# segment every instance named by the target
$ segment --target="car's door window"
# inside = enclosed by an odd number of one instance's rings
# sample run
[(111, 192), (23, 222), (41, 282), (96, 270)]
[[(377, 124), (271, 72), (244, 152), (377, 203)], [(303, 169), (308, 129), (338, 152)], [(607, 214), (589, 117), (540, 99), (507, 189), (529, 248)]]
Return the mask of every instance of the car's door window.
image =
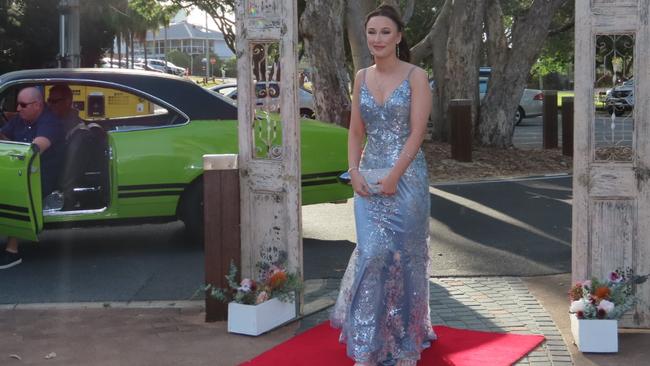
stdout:
[(82, 119), (97, 123), (106, 130), (114, 130), (137, 129), (151, 127), (158, 127), (184, 123), (188, 120), (174, 111), (159, 104), (145, 97), (114, 88), (79, 85), (69, 85), (73, 91), (73, 103)]

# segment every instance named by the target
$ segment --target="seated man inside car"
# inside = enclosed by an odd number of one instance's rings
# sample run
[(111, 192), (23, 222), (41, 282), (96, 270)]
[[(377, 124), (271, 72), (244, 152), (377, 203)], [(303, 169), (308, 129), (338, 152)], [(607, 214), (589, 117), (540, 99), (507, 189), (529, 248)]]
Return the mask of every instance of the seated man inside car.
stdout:
[[(17, 108), (18, 114), (11, 118), (0, 130), (0, 139), (6, 139), (14, 141), (34, 143), (40, 152), (42, 197), (45, 197), (56, 189), (59, 173), (61, 168), (64, 145), (64, 133), (61, 121), (46, 107), (41, 91), (35, 87), (28, 87), (19, 91), (17, 99)], [(18, 238), (9, 237), (4, 251), (0, 252), (0, 269), (6, 269), (21, 263), (22, 259), (18, 252)]]
[(56, 84), (49, 91), (47, 102), (48, 105), (53, 114), (61, 121), (65, 135), (67, 140), (72, 133), (77, 128), (83, 128), (86, 126), (79, 116), (79, 111), (72, 107), (73, 97), (73, 93), (69, 86), (65, 84)]

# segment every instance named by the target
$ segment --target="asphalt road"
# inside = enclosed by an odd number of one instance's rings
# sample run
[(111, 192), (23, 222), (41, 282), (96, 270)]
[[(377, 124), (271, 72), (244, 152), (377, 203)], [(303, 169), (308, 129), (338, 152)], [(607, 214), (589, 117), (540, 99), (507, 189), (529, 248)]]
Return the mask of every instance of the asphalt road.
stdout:
[[(144, 225), (118, 228), (62, 229), (43, 233), (39, 243), (24, 243), (21, 247), (24, 263), (9, 270), (0, 271), (0, 304), (63, 302), (118, 302), (160, 300), (188, 300), (203, 283), (203, 248), (186, 243), (181, 222), (161, 225)], [(515, 275), (526, 276), (570, 272), (571, 212), (571, 177), (519, 181), (440, 185), (431, 188), (431, 276)], [(341, 277), (355, 242), (354, 224), (351, 199), (347, 204), (326, 204), (303, 207), (304, 264), (305, 279)]]
[[(613, 122), (611, 117), (602, 111), (598, 111), (595, 116), (594, 129), (594, 139), (597, 147), (601, 147), (617, 145), (632, 147), (632, 142), (634, 130), (634, 122), (629, 113), (623, 116), (615, 117)], [(538, 117), (523, 119), (521, 123), (516, 127), (513, 136), (513, 143), (515, 147), (526, 149), (541, 149), (543, 138), (543, 117)], [(558, 146), (562, 147), (562, 122), (561, 115), (558, 115)]]

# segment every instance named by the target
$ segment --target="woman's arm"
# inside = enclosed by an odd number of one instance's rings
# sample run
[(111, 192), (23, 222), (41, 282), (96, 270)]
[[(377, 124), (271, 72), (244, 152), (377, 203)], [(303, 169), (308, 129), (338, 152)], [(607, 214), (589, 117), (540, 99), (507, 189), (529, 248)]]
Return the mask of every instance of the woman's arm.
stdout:
[(399, 157), (390, 173), (387, 177), (380, 181), (382, 188), (382, 194), (391, 195), (396, 192), (398, 181), (407, 169), (418, 152), (426, 134), (427, 123), (431, 112), (432, 104), (432, 96), (428, 81), (428, 77), (425, 71), (417, 67), (410, 75), (411, 95), (410, 122), (410, 127), (411, 131), (409, 135)]
[(354, 83), (351, 107), (350, 124), (348, 134), (348, 160), (349, 172), (353, 189), (358, 194), (362, 196), (369, 196), (369, 189), (367, 184), (359, 172), (359, 166), (365, 139), (365, 128), (361, 118), (359, 101), (360, 97), (360, 90), (365, 71), (361, 70), (356, 73)]

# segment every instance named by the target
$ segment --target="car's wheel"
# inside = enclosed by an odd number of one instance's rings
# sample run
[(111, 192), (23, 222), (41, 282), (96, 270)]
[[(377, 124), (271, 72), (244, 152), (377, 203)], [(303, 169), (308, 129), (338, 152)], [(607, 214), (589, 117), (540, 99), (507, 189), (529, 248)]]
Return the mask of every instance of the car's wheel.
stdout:
[(178, 208), (178, 216), (185, 225), (185, 231), (188, 238), (193, 244), (203, 245), (204, 239), (203, 193), (203, 182), (202, 177), (190, 185), (183, 194)]
[(309, 109), (305, 108), (304, 108), (300, 110), (300, 117), (303, 118), (311, 119), (315, 119), (315, 115), (313, 111)]
[(626, 111), (622, 108), (618, 108), (614, 106), (608, 106), (606, 109), (607, 113), (611, 116), (613, 112), (617, 117), (618, 117), (622, 116), (625, 112)]
[(516, 111), (514, 119), (515, 123), (515, 125), (519, 125), (524, 117), (525, 115), (523, 108), (520, 106), (519, 106)]

